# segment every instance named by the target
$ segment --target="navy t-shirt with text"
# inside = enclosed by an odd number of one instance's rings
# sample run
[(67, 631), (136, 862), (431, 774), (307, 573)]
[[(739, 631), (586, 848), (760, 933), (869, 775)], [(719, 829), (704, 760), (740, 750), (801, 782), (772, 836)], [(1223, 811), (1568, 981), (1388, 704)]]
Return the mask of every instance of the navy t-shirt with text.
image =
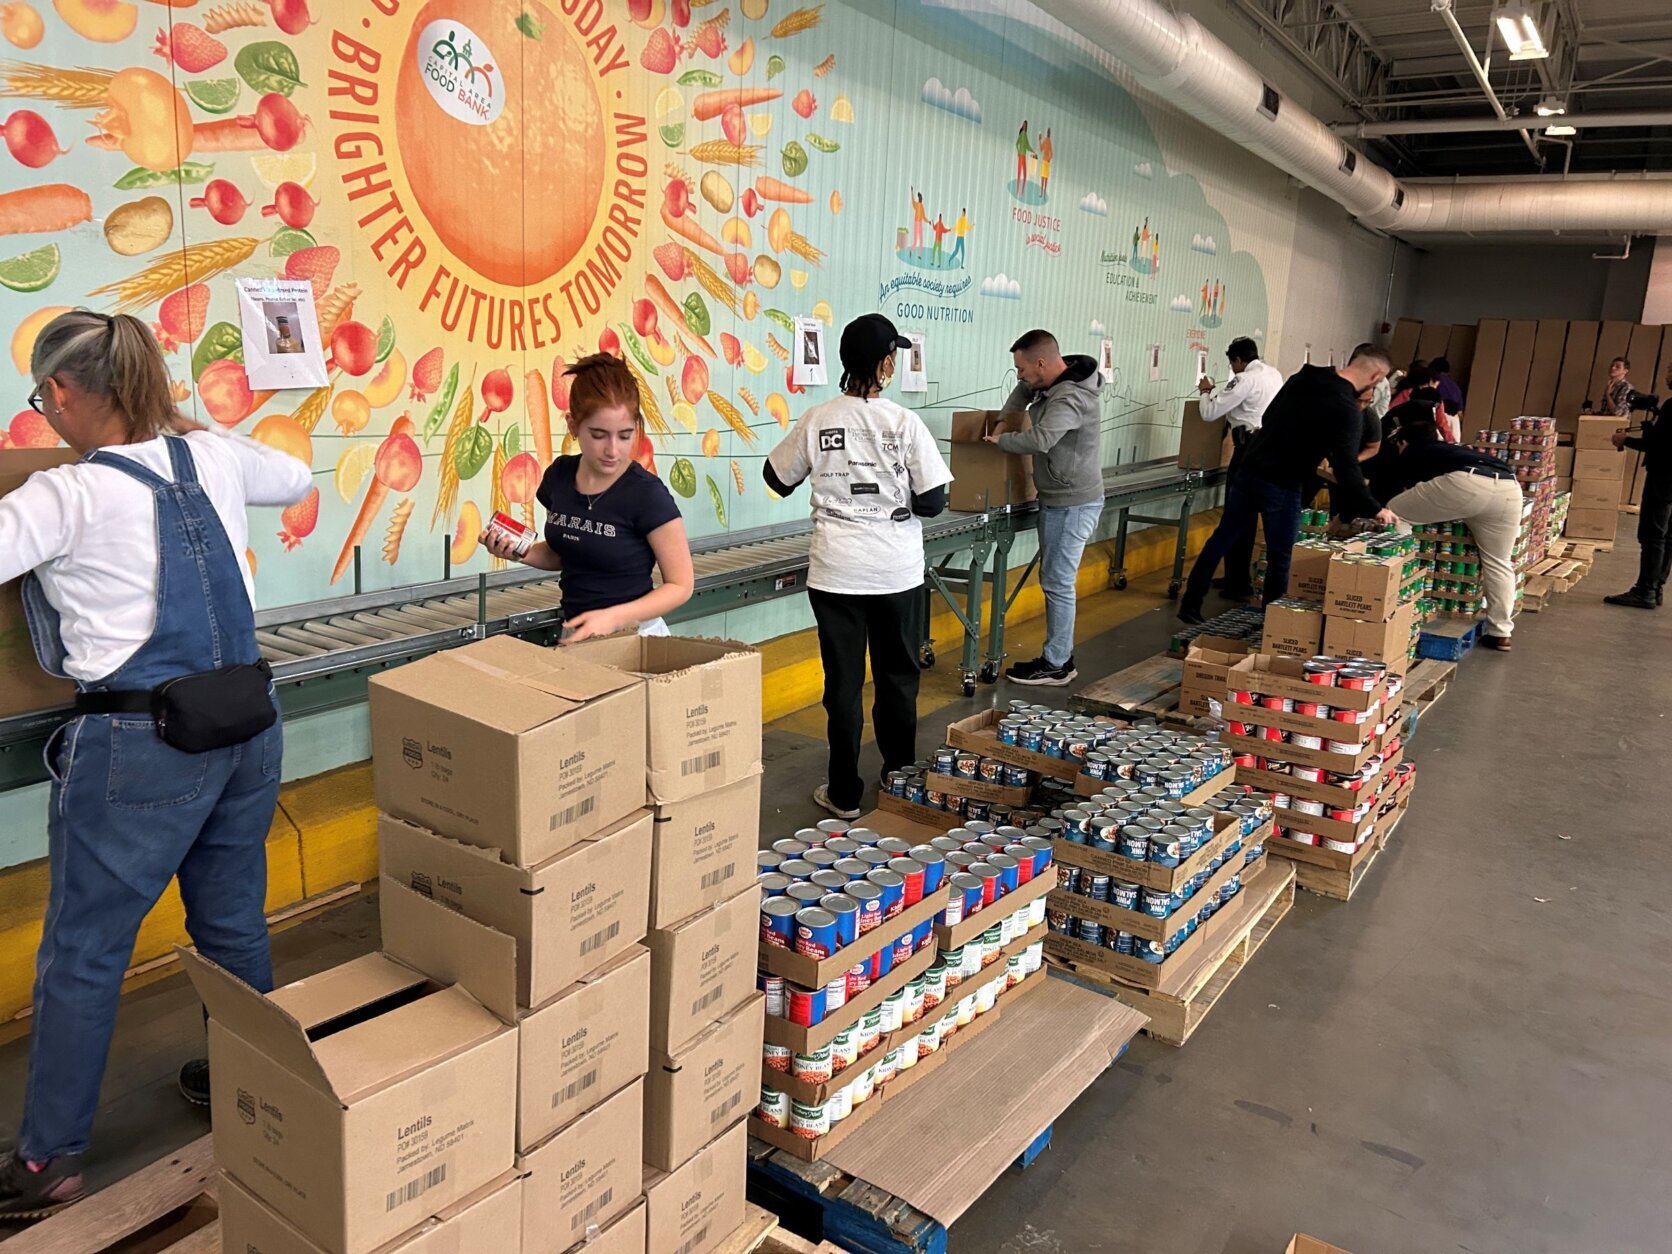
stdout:
[(568, 617), (633, 601), (651, 592), (655, 557), (647, 537), (656, 529), (681, 516), (669, 488), (643, 467), (632, 462), (612, 486), (589, 499), (576, 488), (579, 455), (556, 458), (546, 471), (535, 498), (548, 511), (544, 539), (562, 563), (563, 610)]

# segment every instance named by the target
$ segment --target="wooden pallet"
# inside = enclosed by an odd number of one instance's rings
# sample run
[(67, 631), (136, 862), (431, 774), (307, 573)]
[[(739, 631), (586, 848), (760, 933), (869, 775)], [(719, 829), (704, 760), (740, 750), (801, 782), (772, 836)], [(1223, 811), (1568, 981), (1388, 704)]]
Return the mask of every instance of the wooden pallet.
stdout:
[(1073, 696), (1069, 703), (1072, 709), (1085, 713), (1098, 714), (1126, 719), (1157, 716), (1164, 709), (1177, 710), (1182, 671), (1180, 659), (1159, 654), (1094, 682)]
[(781, 1227), (778, 1216), (752, 1203), (745, 1202), (745, 1222), (732, 1232), (715, 1250), (713, 1254), (841, 1254), (839, 1248), (827, 1242), (812, 1242)]
[(1268, 872), (1259, 876), (1258, 887), (1243, 890), (1260, 893), (1270, 903), (1221, 945), (1198, 956), (1183, 986), (1170, 994), (1130, 985), (1106, 973), (1051, 959), (1072, 972), (1075, 979), (1095, 985), (1150, 1018), (1145, 1032), (1161, 1043), (1177, 1047), (1185, 1045), (1217, 1002), (1271, 933), (1292, 908), (1295, 897), (1295, 873), (1289, 863), (1268, 864)]
[[(1390, 814), (1384, 817), (1376, 829), (1370, 854), (1348, 871), (1314, 864), (1297, 858), (1291, 859), (1296, 869), (1296, 882), (1299, 888), (1339, 901), (1350, 901), (1386, 848), (1398, 826), (1402, 822), (1408, 806), (1408, 791)], [(1267, 844), (1268, 852), (1284, 857), (1283, 842), (1275, 840)]]
[(1402, 696), (1405, 701), (1415, 704), (1423, 711), (1443, 697), (1456, 673), (1456, 663), (1424, 658), (1415, 665), (1407, 675)]

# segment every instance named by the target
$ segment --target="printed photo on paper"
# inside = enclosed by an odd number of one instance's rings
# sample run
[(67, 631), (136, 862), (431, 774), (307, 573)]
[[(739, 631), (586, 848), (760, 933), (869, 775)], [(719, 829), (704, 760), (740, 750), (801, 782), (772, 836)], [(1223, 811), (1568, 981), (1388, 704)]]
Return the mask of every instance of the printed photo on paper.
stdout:
[(325, 356), (318, 334), (318, 319), (311, 282), (304, 280), (242, 278), (236, 281), (247, 379), (251, 388), (273, 390), (326, 387), (328, 380)]

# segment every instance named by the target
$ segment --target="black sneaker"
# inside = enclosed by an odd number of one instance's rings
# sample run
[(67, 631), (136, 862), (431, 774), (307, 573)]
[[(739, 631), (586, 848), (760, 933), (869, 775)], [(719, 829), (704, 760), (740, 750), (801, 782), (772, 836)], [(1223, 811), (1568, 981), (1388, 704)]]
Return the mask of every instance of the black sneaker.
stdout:
[(1202, 625), (1207, 621), (1201, 612), (1200, 607), (1188, 606), (1181, 604), (1176, 612), (1176, 618), (1189, 625)]
[(195, 1059), (184, 1064), (178, 1073), (178, 1087), (181, 1094), (187, 1101), (195, 1105), (207, 1107), (210, 1103), (210, 1075), (209, 1064), (206, 1059)]
[(1661, 587), (1657, 587), (1654, 594), (1654, 598), (1657, 608), (1663, 606), (1664, 602), (1664, 589)]
[(1605, 603), (1613, 605), (1647, 609), (1653, 609), (1658, 607), (1659, 603), (1654, 593), (1650, 592), (1645, 592), (1634, 587), (1625, 593), (1607, 596), (1603, 598)]
[(60, 1156), (45, 1163), (29, 1164), (13, 1149), (0, 1156), (0, 1222), (46, 1218), (83, 1199), (86, 1192), (79, 1155)]
[(1078, 673), (1072, 657), (1061, 667), (1052, 666), (1043, 657), (1011, 666), (1005, 673), (1010, 682), (1026, 686), (1066, 686), (1077, 678)]

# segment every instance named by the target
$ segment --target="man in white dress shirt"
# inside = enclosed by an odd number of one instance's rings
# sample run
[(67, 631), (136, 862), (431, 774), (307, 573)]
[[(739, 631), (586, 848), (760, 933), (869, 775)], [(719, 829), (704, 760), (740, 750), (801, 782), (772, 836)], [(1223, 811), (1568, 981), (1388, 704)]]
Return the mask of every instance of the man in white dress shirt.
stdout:
[[(1232, 375), (1220, 388), (1205, 376), (1197, 385), (1202, 396), (1198, 404), (1200, 416), (1207, 423), (1226, 418), (1232, 436), (1233, 452), (1227, 474), (1227, 484), (1238, 473), (1245, 445), (1260, 428), (1265, 410), (1285, 381), (1280, 370), (1259, 358), (1257, 344), (1249, 337), (1240, 337), (1230, 344), (1226, 352)], [(1230, 599), (1246, 599), (1254, 595), (1251, 577), (1253, 534), (1242, 540), (1226, 556), (1222, 593)]]

